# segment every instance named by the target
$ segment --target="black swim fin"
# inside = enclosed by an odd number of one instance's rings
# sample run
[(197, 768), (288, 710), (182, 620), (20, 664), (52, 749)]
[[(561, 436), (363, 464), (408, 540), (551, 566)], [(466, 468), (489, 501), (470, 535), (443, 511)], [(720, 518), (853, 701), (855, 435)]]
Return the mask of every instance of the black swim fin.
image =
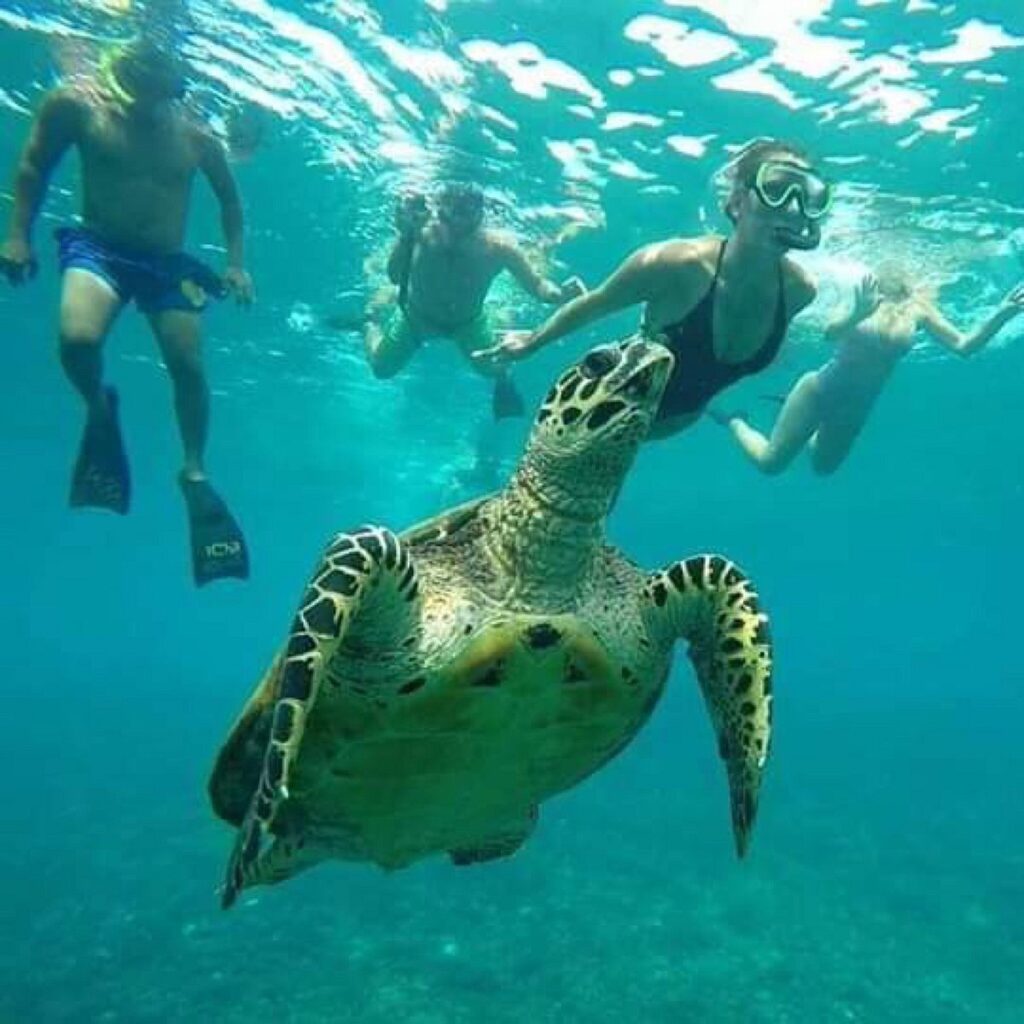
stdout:
[(72, 477), (69, 499), (70, 506), (108, 509), (122, 515), (129, 512), (131, 492), (130, 469), (120, 429), (118, 411), (119, 400), (115, 388), (109, 387), (105, 389), (107, 409), (106, 413), (91, 413), (86, 420)]
[(249, 555), (244, 535), (225, 503), (207, 480), (193, 480), (180, 476), (179, 483), (185, 498), (188, 515), (194, 579), (197, 587), (221, 578), (233, 577), (247, 580), (249, 574)]
[(522, 417), (525, 413), (524, 402), (509, 373), (505, 371), (495, 379), (494, 389), (492, 397), (492, 412), (494, 420)]

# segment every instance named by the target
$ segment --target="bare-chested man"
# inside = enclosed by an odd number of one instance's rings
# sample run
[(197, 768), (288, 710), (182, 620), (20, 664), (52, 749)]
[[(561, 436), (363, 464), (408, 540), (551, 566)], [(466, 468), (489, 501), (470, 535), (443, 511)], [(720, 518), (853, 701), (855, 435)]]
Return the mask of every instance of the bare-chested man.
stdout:
[[(507, 269), (528, 293), (543, 302), (556, 305), (576, 297), (585, 289), (576, 277), (561, 286), (540, 276), (511, 237), (483, 227), (484, 201), (481, 191), (470, 184), (447, 184), (437, 194), (433, 212), (422, 194), (406, 195), (400, 202), (395, 216), (399, 234), (388, 261), (388, 277), (398, 288), (397, 304), (393, 305), (383, 324), (372, 318), (365, 331), (366, 352), (374, 373), (383, 379), (393, 376), (403, 368), (423, 341), (434, 336), (455, 340), (466, 359), (494, 344), (493, 331), (484, 303), (494, 278)], [(506, 370), (490, 370), (482, 364), (472, 364), (495, 378), (493, 411), (496, 419), (522, 414), (522, 403)]]
[[(109, 52), (100, 67), (96, 86), (88, 90), (58, 89), (47, 96), (34, 121), (16, 173), (13, 208), (7, 238), (0, 251), (0, 269), (13, 285), (35, 276), (37, 265), (31, 241), (32, 227), (54, 169), (67, 151), (76, 147), (81, 159), (82, 223), (57, 230), (62, 286), (60, 313), (60, 355), (65, 374), (85, 401), (87, 416), (70, 491), (70, 505), (106, 508), (125, 515), (130, 505), (130, 475), (119, 426), (117, 392), (102, 383), (102, 345), (120, 310), (132, 300), (147, 318), (171, 378), (185, 460), (179, 478), (188, 509), (196, 584), (226, 576), (247, 577), (248, 555), (242, 532), (206, 477), (203, 462), (208, 423), (208, 392), (200, 352), (200, 315), (210, 298), (232, 293), (244, 305), (252, 301), (252, 281), (244, 268), (242, 208), (222, 147), (187, 115), (177, 102), (185, 88), (185, 68), (176, 58), (140, 40)], [(228, 266), (223, 277), (182, 251), (192, 184), (198, 170), (206, 177), (220, 203)]]

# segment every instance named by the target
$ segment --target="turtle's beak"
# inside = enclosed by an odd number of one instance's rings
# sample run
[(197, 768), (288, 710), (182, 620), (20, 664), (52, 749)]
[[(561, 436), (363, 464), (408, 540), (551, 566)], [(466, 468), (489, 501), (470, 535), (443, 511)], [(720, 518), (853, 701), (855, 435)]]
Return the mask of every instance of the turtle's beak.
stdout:
[(669, 377), (674, 361), (672, 353), (660, 343), (643, 340), (639, 340), (629, 344), (626, 349), (622, 365), (624, 380), (615, 391), (635, 405), (657, 407)]

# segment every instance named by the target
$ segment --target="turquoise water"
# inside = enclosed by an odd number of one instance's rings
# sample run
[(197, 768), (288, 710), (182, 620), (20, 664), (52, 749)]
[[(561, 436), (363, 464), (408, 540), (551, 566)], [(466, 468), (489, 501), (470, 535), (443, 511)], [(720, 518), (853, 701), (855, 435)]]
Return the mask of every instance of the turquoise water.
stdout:
[[(1024, 1019), (1023, 672), (1018, 636), (1024, 479), (1019, 449), (1024, 352), (1019, 325), (965, 364), (924, 345), (900, 367), (849, 462), (835, 478), (816, 479), (802, 461), (780, 479), (758, 476), (710, 422), (643, 452), (609, 526), (614, 541), (651, 568), (703, 549), (727, 552), (753, 575), (773, 620), (778, 652), (775, 748), (750, 857), (734, 860), (724, 780), (692, 675), (682, 656), (654, 721), (618, 761), (543, 810), (537, 834), (515, 859), (467, 871), (433, 861), (396, 874), (331, 863), (276, 889), (250, 890), (230, 915), (218, 911), (216, 890), (232, 837), (206, 806), (205, 779), (223, 732), (279, 642), (316, 553), (332, 532), (370, 520), (401, 528), (471, 493), (453, 484), (489, 414), (489, 393), (442, 344), (426, 350), (396, 382), (372, 380), (357, 335), (328, 330), (322, 318), (361, 307), (365, 264), (386, 243), (396, 191), (454, 173), (485, 184), (494, 218), (535, 243), (575, 224), (566, 242), (545, 248), (554, 272), (599, 280), (627, 250), (648, 240), (715, 227), (713, 173), (751, 134), (778, 133), (807, 143), (842, 186), (821, 250), (805, 260), (823, 291), (771, 371), (729, 394), (766, 427), (776, 407), (762, 400), (828, 357), (819, 331), (828, 305), (859, 264), (893, 254), (912, 261), (958, 324), (977, 323), (1020, 275), (1024, 20), (1017, 2), (558, 2), (265, 3), (194, 3), (188, 44), (205, 113), (216, 123), (241, 99), (266, 109), (272, 128), (263, 150), (235, 169), (246, 200), (257, 307), (209, 313), (207, 355), (215, 395), (210, 470), (242, 520), (253, 549), (253, 579), (194, 590), (188, 572), (184, 513), (173, 480), (179, 456), (164, 374), (138, 316), (125, 315), (109, 346), (108, 373), (120, 388), (136, 495), (129, 518), (69, 512), (64, 499), (81, 416), (53, 357), (57, 286), (49, 230), (74, 210), (74, 163), (59, 174), (37, 235), (45, 269), (29, 290), (0, 289), (3, 493), (0, 674), (5, 710), (4, 842), (0, 845), (0, 1021), (588, 1022), (892, 1022), (1010, 1024)], [(0, 165), (11, 167), (40, 91), (128, 22), (99, 3), (0, 3)], [(516, 372), (531, 403), (570, 358), (633, 325), (627, 315), (547, 351)], [(190, 235), (192, 248), (217, 261), (216, 211), (201, 191)], [(543, 311), (502, 284), (513, 324), (534, 325)], [(523, 427), (500, 439), (513, 460)]]

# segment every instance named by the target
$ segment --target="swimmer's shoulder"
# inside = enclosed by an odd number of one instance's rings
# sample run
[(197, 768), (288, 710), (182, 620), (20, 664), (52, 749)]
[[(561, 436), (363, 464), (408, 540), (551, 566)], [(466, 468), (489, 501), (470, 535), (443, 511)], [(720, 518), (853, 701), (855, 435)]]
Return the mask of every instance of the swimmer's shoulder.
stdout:
[(648, 244), (640, 248), (630, 257), (630, 261), (650, 278), (659, 282), (676, 293), (681, 290), (704, 291), (713, 279), (721, 247), (725, 240), (718, 236), (702, 236), (689, 238), (676, 237)]
[(90, 112), (93, 105), (81, 89), (73, 86), (61, 86), (51, 90), (45, 94), (36, 114), (36, 121), (50, 132), (58, 133), (69, 139), (76, 139), (88, 124)]

